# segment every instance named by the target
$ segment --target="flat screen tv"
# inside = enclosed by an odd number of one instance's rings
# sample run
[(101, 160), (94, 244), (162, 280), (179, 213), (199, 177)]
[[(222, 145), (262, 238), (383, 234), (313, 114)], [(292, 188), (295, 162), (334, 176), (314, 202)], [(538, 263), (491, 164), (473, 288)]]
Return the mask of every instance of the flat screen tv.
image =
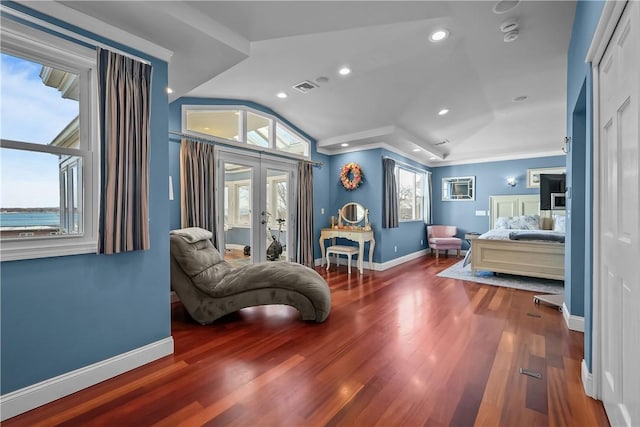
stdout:
[(566, 205), (566, 199), (565, 195), (566, 187), (566, 174), (540, 174), (540, 210), (553, 210), (560, 209), (564, 210)]

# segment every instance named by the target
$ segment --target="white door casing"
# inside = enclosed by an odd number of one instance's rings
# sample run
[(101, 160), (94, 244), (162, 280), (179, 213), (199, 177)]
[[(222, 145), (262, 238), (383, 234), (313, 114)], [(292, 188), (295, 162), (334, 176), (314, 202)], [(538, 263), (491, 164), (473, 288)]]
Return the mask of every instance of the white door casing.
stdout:
[(619, 20), (624, 3), (606, 4), (587, 59), (593, 61), (594, 79), (594, 224), (593, 362), (594, 397), (602, 399), (612, 425), (640, 425), (640, 264), (640, 178), (639, 170), (640, 152), (640, 126), (638, 103), (640, 96), (640, 31), (640, 5), (636, 2), (628, 2)]

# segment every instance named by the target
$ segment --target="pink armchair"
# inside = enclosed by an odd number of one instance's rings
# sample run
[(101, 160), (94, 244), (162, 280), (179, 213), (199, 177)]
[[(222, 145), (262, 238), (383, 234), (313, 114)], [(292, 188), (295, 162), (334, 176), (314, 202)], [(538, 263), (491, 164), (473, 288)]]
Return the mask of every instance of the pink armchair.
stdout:
[(457, 249), (457, 255), (459, 258), (462, 243), (461, 239), (456, 237), (457, 230), (457, 226), (435, 225), (427, 226), (428, 242), (432, 254), (435, 249), (437, 259), (439, 255), (439, 250), (445, 250), (445, 255), (448, 256), (448, 249)]

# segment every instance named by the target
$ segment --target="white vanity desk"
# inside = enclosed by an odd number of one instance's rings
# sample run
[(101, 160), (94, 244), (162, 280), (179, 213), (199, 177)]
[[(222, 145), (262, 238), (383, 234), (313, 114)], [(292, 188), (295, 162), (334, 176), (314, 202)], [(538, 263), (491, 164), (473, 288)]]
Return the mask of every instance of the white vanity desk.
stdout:
[(368, 222), (368, 210), (357, 203), (346, 203), (339, 212), (338, 224), (342, 224), (343, 221), (349, 224), (357, 224), (364, 220), (365, 226), (351, 225), (345, 225), (340, 227), (326, 228), (321, 229), (321, 233), (319, 242), (322, 256), (322, 265), (324, 265), (326, 248), (325, 247), (325, 240), (331, 239), (334, 246), (336, 238), (344, 238), (358, 243), (359, 247), (359, 251), (357, 265), (360, 274), (363, 274), (364, 246), (365, 242), (370, 242), (369, 253), (369, 269), (373, 270), (373, 256), (375, 245), (374, 233)]
[(372, 263), (375, 244), (373, 230), (353, 229), (344, 228), (340, 229), (325, 228), (321, 230), (320, 241), (319, 239), (322, 257), (322, 265), (324, 265), (325, 255), (325, 239), (345, 238), (358, 243), (359, 245), (359, 252), (357, 264), (360, 275), (363, 274), (364, 242), (370, 242), (369, 253), (369, 269), (373, 270), (373, 263)]

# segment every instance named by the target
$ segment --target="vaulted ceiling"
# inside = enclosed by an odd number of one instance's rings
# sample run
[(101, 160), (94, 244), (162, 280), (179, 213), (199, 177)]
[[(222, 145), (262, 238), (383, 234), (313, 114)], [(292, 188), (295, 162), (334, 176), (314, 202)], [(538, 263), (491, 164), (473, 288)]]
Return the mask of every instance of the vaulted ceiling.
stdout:
[[(172, 51), (169, 67), (169, 83), (173, 91), (171, 100), (184, 96), (249, 100), (270, 107), (316, 139), (320, 152), (335, 153), (371, 146), (386, 146), (426, 164), (435, 165), (562, 154), (561, 147), (566, 130), (566, 80), (567, 54), (575, 7), (574, 1), (504, 1), (468, 1), (295, 1), (194, 1), (125, 2), (111, 1), (64, 1), (60, 3)], [(506, 43), (499, 25), (509, 20), (517, 22), (518, 39)], [(428, 36), (439, 27), (448, 30), (449, 38), (435, 44)], [(291, 87), (306, 80), (318, 86), (304, 94)], [(342, 77), (337, 71), (347, 65), (352, 72)], [(278, 92), (286, 92), (288, 98), (275, 97)], [(437, 114), (447, 108), (449, 114)]]

